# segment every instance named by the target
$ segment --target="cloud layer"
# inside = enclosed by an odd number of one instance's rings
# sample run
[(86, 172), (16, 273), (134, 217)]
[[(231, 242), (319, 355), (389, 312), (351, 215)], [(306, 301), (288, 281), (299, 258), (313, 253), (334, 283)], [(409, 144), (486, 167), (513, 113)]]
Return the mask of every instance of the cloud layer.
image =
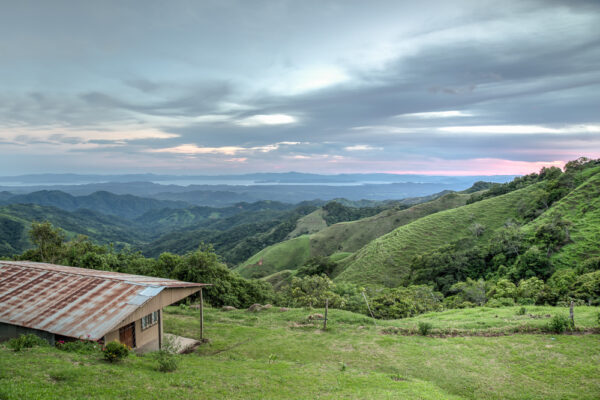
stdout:
[(195, 2), (181, 0), (167, 3), (155, 1), (107, 2), (13, 2), (0, 13), (0, 73), (4, 80), (0, 97), (0, 164), (5, 174), (37, 172), (136, 172), (231, 173), (293, 170), (324, 173), (385, 171), (457, 174), (521, 174), (581, 156), (600, 157), (600, 34), (600, 3), (593, 1), (556, 2), (539, 0), (505, 2), (501, 8), (491, 1), (364, 2), (343, 0), (287, 2), (227, 0)]

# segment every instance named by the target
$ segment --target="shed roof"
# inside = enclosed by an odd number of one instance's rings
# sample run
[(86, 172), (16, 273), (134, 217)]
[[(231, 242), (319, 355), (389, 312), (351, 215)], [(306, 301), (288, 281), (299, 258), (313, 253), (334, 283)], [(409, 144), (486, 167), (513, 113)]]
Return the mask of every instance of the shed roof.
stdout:
[(184, 282), (175, 280), (57, 265), (22, 261), (0, 261), (0, 322), (42, 330), (66, 336), (97, 340), (101, 338), (137, 309), (165, 289), (172, 288), (189, 288), (206, 286), (205, 284)]

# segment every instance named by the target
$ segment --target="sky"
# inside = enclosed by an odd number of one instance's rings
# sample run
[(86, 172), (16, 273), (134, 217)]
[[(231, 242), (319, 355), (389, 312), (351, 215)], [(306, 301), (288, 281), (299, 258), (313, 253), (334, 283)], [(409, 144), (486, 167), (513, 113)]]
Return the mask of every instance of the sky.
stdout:
[(53, 172), (112, 173), (227, 174), (298, 171), (329, 174), (375, 172), (463, 175), (523, 174), (548, 166), (559, 166), (581, 156), (600, 158), (600, 1), (555, 1), (551, 0), (487, 1), (238, 0), (168, 1), (0, 1), (0, 175)]

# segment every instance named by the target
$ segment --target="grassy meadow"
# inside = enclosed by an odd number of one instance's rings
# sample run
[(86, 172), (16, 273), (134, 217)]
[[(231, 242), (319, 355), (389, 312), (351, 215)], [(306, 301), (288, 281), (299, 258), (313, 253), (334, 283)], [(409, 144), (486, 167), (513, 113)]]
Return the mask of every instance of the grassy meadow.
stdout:
[[(525, 315), (519, 315), (519, 307), (454, 310), (395, 321), (377, 321), (377, 326), (366, 316), (330, 309), (328, 330), (321, 331), (321, 322), (309, 322), (308, 315), (323, 310), (292, 309), (284, 313), (275, 308), (254, 313), (241, 310), (226, 312), (209, 308), (205, 313), (205, 334), (211, 341), (190, 354), (178, 356), (179, 368), (171, 373), (158, 373), (153, 355), (132, 356), (120, 363), (110, 364), (104, 361), (99, 353), (85, 354), (70, 353), (48, 347), (28, 349), (16, 353), (0, 345), (0, 399), (70, 399), (95, 398), (160, 399), (165, 398), (198, 399), (213, 398), (236, 399), (594, 399), (600, 398), (600, 334), (515, 334), (499, 336), (471, 336), (475, 332), (510, 332), (514, 326), (524, 326), (536, 331), (547, 323), (546, 314), (569, 313), (565, 308), (529, 306)], [(170, 307), (165, 314), (165, 331), (188, 337), (199, 337), (198, 311)], [(576, 307), (576, 327), (583, 329), (598, 328), (598, 307)], [(393, 327), (414, 330), (420, 320), (430, 322), (434, 327), (433, 337), (381, 333)], [(442, 337), (435, 335), (447, 328), (470, 336)]]

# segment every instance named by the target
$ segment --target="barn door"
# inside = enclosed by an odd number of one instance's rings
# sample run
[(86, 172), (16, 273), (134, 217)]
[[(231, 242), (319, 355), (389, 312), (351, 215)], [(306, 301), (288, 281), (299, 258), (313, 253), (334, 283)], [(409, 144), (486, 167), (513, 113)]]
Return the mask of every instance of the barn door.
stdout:
[(125, 344), (131, 348), (135, 348), (135, 323), (131, 323), (119, 329), (119, 341), (124, 344)]

